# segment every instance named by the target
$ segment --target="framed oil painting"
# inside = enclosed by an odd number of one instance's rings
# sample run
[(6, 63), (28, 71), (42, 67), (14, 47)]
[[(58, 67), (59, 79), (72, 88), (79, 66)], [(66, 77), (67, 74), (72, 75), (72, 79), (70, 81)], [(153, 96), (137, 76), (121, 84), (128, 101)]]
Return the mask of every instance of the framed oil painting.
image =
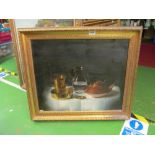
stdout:
[(134, 83), (138, 61), (140, 44), (141, 42), (141, 34), (142, 28), (140, 27), (133, 28), (109, 27), (81, 27), (77, 28), (50, 28), (18, 29), (23, 53), (23, 61), (25, 68), (24, 72), (25, 72), (26, 85), (28, 97), (31, 116), (32, 120), (113, 120), (128, 119), (130, 116), (130, 112), (133, 93)]

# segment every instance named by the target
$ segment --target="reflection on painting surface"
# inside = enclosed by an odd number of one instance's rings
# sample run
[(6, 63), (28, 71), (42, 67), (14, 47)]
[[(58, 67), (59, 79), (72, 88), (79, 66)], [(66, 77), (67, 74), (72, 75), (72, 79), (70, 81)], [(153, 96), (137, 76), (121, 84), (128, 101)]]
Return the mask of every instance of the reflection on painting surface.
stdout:
[(38, 98), (39, 102), (39, 106), (41, 110), (62, 111), (94, 111), (113, 110), (122, 108), (122, 99), (124, 88), (124, 84), (126, 68), (127, 57), (128, 49), (128, 40), (110, 40), (88, 39), (64, 39), (54, 40), (32, 40), (32, 50), (36, 82)]

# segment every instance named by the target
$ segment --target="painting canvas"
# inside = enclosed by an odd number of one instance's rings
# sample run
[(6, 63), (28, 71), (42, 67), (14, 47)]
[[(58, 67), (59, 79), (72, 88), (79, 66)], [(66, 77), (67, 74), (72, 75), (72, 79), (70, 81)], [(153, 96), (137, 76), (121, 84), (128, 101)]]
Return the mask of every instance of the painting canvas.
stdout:
[[(135, 71), (138, 58), (139, 42), (134, 46), (131, 37), (135, 36), (135, 40), (140, 40), (140, 28), (133, 32), (129, 30), (128, 34), (123, 30), (124, 38), (115, 27), (116, 38), (108, 34), (112, 31), (107, 28), (105, 29), (111, 31), (105, 36), (105, 30), (100, 28), (95, 31), (87, 28), (75, 28), (71, 29), (56, 29), (48, 30), (44, 32), (43, 29), (34, 29), (31, 34), (29, 29), (19, 30), (24, 51), (23, 60), (24, 58), (27, 65), (26, 69), (28, 94), (30, 104), (31, 114), (34, 107), (34, 111), (38, 111), (41, 115), (51, 118), (57, 119), (56, 116), (66, 116), (71, 118), (76, 114), (79, 119), (88, 114), (90, 117), (99, 114), (105, 119), (108, 113), (112, 115), (116, 113), (120, 114), (119, 119), (126, 118), (121, 116), (121, 114), (128, 116), (130, 105), (127, 95), (132, 96), (132, 90), (128, 90), (128, 87), (132, 86), (135, 74), (135, 72), (130, 72), (131, 70)], [(131, 53), (135, 54), (135, 61), (131, 57)], [(136, 64), (134, 68), (131, 67), (132, 64)]]
[(40, 105), (39, 104), (40, 109), (47, 110), (69, 111), (76, 110), (74, 111), (93, 110), (101, 110), (122, 109), (122, 100), (125, 78), (125, 74), (127, 61), (129, 40), (104, 40), (84, 39), (76, 40), (66, 39), (52, 40), (32, 40), (32, 50), (34, 65), (35, 75), (37, 87), (37, 92)]

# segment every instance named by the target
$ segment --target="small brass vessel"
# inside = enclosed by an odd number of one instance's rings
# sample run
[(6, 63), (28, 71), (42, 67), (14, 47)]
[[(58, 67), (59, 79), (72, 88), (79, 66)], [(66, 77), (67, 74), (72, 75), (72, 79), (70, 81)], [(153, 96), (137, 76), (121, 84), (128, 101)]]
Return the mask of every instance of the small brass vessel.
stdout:
[(57, 99), (68, 99), (72, 97), (73, 93), (73, 88), (70, 86), (66, 86), (66, 79), (64, 75), (62, 74), (58, 75), (57, 76), (54, 80), (54, 88), (52, 90), (52, 97), (56, 98)]

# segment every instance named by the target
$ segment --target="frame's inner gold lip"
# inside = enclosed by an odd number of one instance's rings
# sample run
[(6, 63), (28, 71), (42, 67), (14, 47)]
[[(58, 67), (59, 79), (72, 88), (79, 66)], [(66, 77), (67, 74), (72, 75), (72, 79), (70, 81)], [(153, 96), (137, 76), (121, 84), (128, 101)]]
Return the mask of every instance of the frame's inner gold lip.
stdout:
[(91, 111), (71, 111), (73, 112), (69, 111), (51, 111), (43, 110), (39, 110), (39, 113), (54, 113), (52, 114), (57, 113), (62, 113), (60, 114), (69, 113), (71, 112), (73, 115), (73, 113), (76, 114), (82, 114), (80, 113), (85, 114), (92, 114), (96, 113), (100, 114), (107, 113), (107, 114), (111, 112), (117, 113), (121, 113), (124, 111), (121, 109), (117, 109), (119, 110), (99, 110), (93, 111), (95, 110)]

